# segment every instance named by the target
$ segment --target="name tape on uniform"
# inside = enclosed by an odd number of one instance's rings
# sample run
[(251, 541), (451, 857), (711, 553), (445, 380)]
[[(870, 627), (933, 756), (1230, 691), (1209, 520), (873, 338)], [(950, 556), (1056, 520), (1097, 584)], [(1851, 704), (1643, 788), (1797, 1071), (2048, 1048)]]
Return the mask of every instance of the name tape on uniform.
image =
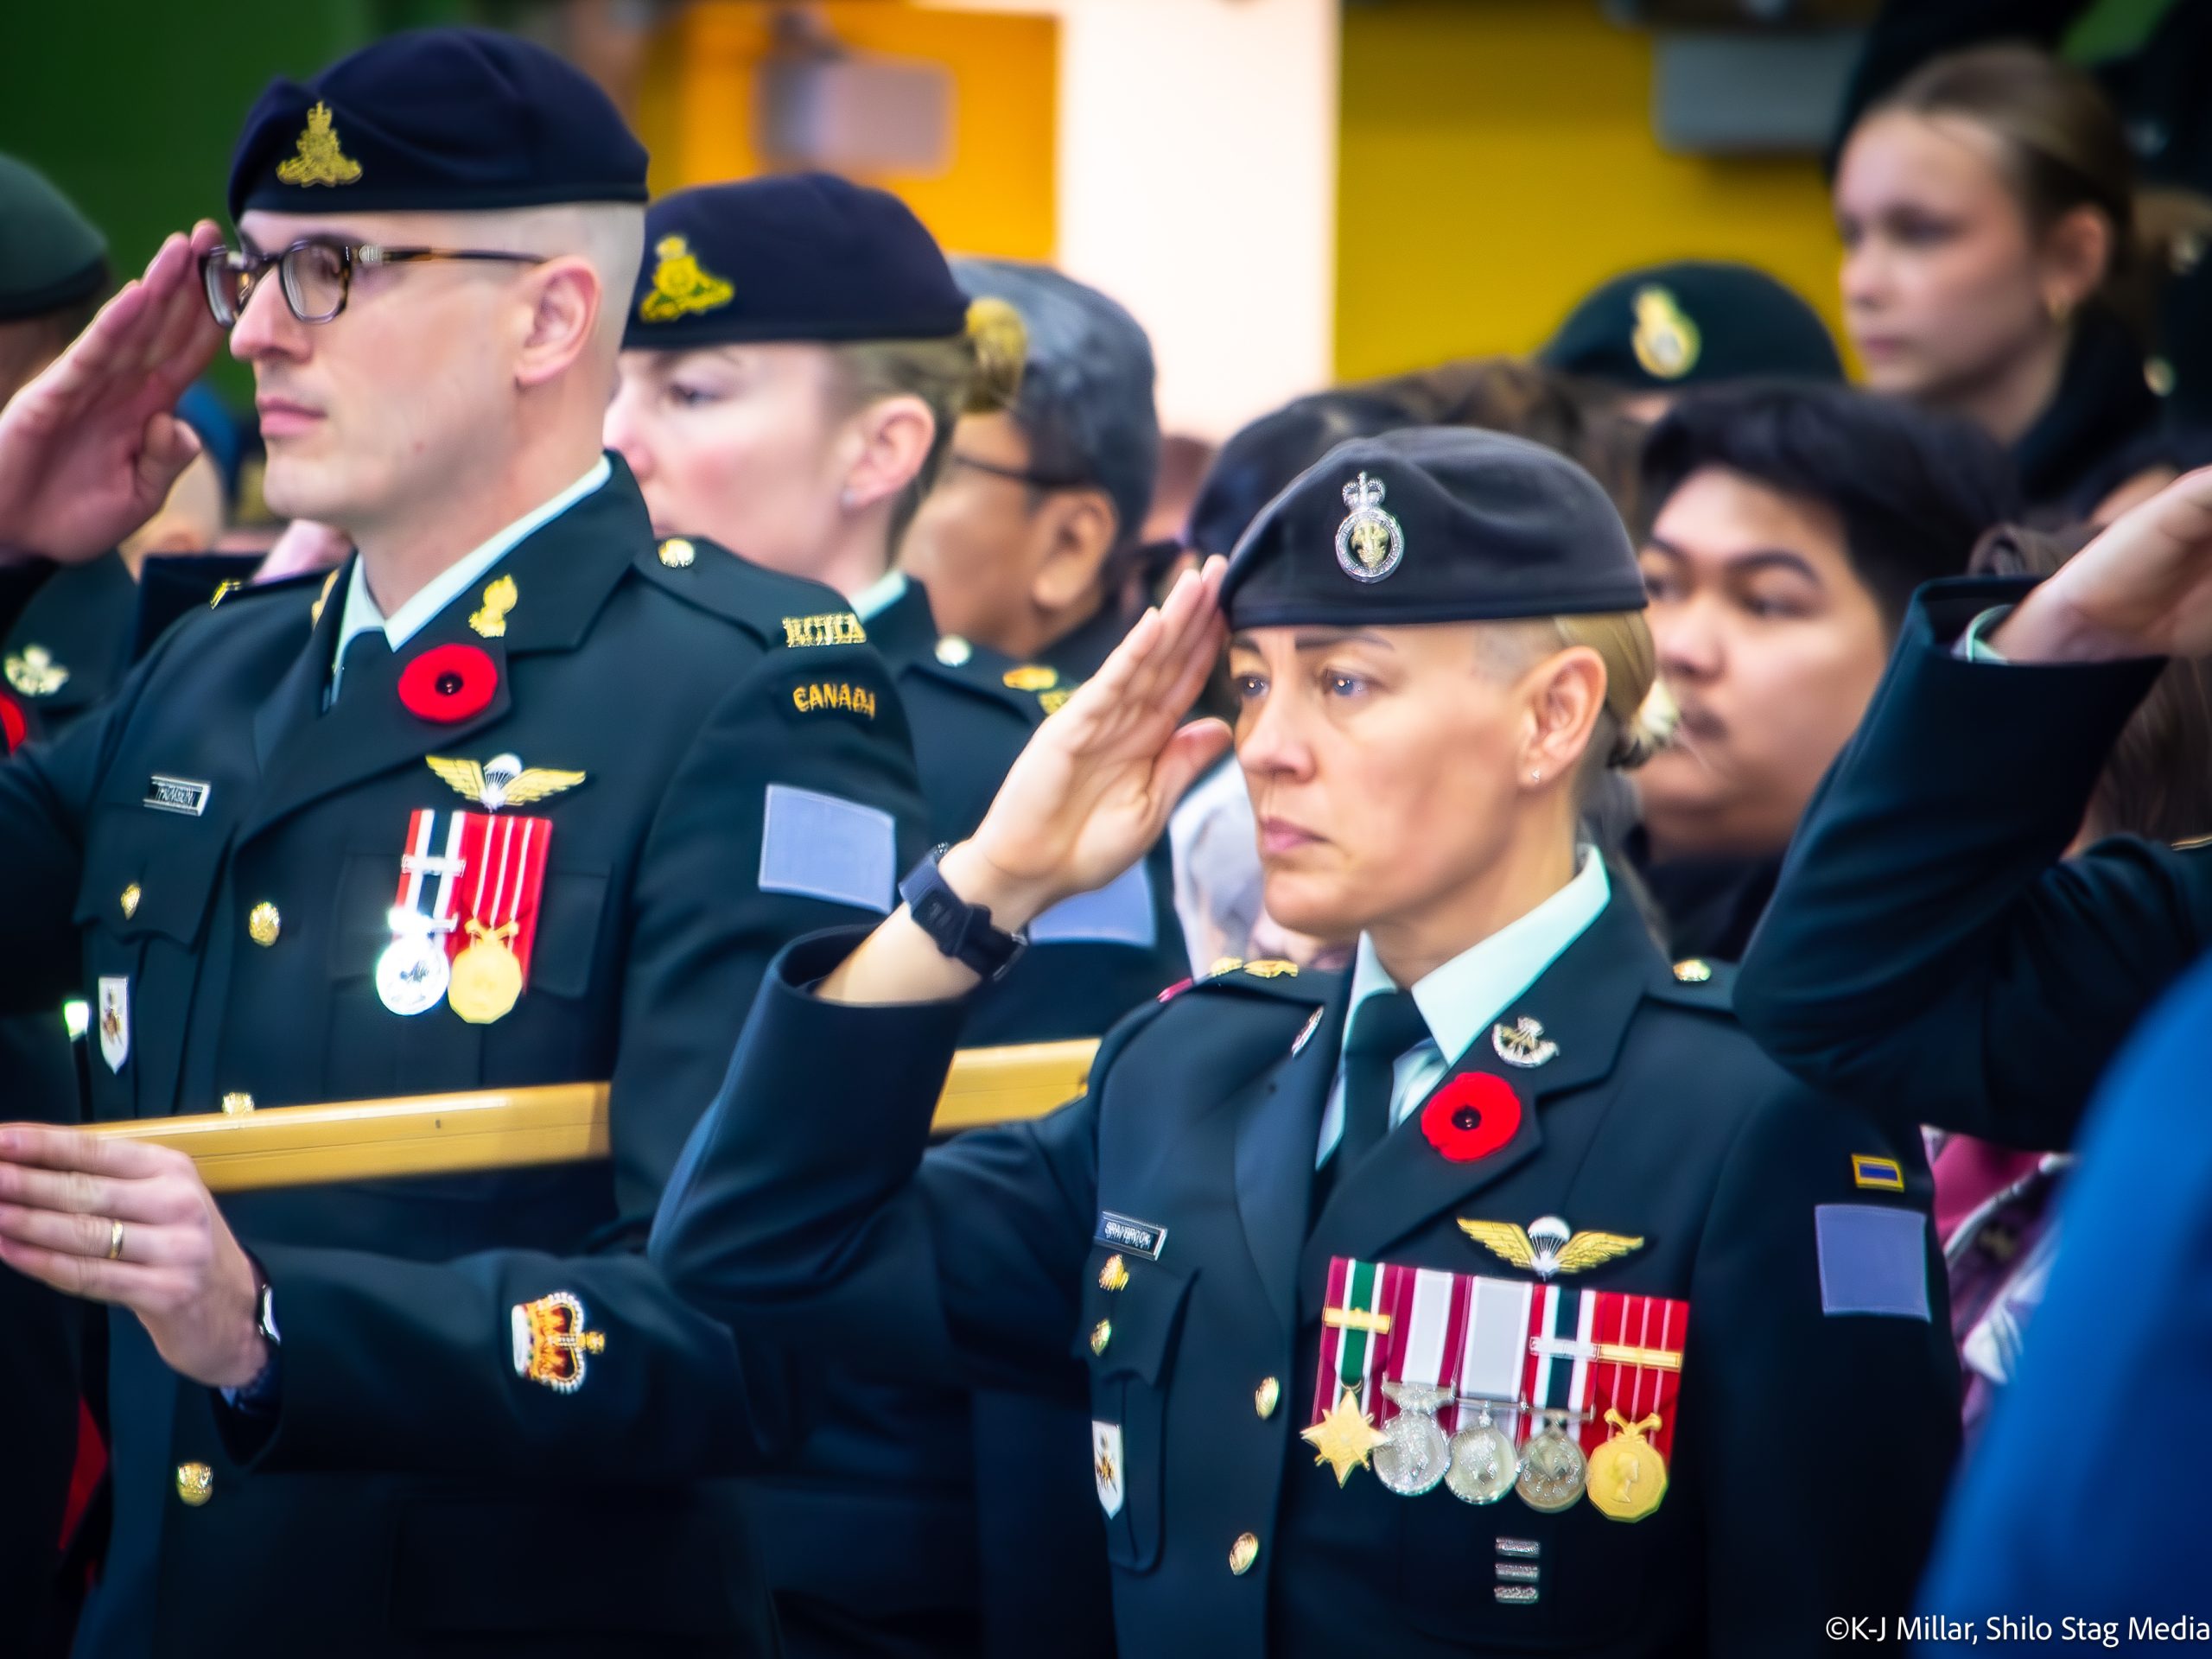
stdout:
[(207, 782), (154, 773), (150, 778), (143, 805), (150, 809), (195, 817), (203, 816), (212, 794), (212, 785)]
[(1165, 1227), (1114, 1212), (1103, 1210), (1099, 1212), (1095, 1243), (1112, 1249), (1140, 1255), (1155, 1262), (1159, 1259), (1167, 1230)]

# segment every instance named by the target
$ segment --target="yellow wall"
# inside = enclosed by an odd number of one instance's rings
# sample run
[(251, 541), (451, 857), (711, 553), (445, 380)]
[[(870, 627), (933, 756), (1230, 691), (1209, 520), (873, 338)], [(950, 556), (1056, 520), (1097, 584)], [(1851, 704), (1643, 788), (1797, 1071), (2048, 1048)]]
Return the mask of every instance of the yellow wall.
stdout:
[[(954, 130), (950, 167), (939, 176), (882, 175), (865, 179), (899, 194), (950, 251), (1033, 260), (1050, 259), (1053, 251), (1058, 22), (1049, 17), (916, 10), (882, 0), (827, 0), (817, 11), (838, 40), (857, 50), (939, 63), (953, 75)], [(769, 8), (740, 0), (700, 0), (677, 12), (655, 45), (639, 114), (639, 131), (653, 155), (652, 182), (656, 194), (689, 185), (747, 176), (762, 169), (752, 143), (754, 77), (770, 40)]]
[(1837, 329), (1836, 244), (1815, 160), (1712, 161), (1662, 155), (1652, 134), (1650, 37), (1605, 23), (1594, 0), (1394, 0), (1379, 7), (1347, 9), (1344, 24), (1336, 364), (1344, 378), (1388, 373), (1459, 355), (1530, 349), (1540, 344), (1582, 293), (1626, 266), (1679, 257), (1737, 258), (1761, 265), (1798, 289)]

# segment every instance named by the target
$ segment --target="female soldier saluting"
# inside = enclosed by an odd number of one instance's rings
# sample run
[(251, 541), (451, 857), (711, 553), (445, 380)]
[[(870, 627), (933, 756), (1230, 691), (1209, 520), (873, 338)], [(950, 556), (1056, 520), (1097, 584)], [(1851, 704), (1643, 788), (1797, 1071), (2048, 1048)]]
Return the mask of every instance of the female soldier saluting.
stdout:
[[(1721, 972), (1664, 960), (1575, 828), (1580, 794), (1609, 761), (1632, 762), (1653, 659), (1628, 540), (1595, 482), (1549, 451), (1484, 432), (1412, 430), (1342, 444), (1270, 504), (1232, 559), (1185, 582), (1029, 744), (975, 837), (909, 877), (906, 906), (866, 938), (826, 934), (791, 947), (760, 997), (728, 1083), (671, 1184), (652, 1249), (677, 1285), (734, 1324), (910, 1373), (1018, 1382), (1077, 1351), (1092, 1371), (1092, 1452), (1125, 1654), (1441, 1654), (1522, 1649), (1605, 1655), (1812, 1653), (1828, 1643), (1827, 1621), (1904, 1605), (1933, 1522), (1955, 1441), (1955, 1385), (1916, 1150), (1788, 1080), (1735, 1028)], [(1152, 841), (1177, 793), (1223, 747), (1218, 723), (1175, 728), (1219, 648), (1218, 589), (1242, 702), (1235, 741), (1258, 811), (1268, 912), (1298, 930), (1360, 939), (1348, 982), (1249, 964), (1140, 1010), (1105, 1039), (1086, 1096), (1050, 1118), (921, 1151), (966, 993), (1017, 953), (1006, 932), (1065, 894), (1109, 880)]]

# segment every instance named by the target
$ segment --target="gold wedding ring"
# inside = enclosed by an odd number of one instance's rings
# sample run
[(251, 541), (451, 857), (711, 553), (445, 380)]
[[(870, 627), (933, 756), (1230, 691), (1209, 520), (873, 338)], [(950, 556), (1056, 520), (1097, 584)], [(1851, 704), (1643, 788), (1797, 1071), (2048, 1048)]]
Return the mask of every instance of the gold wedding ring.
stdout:
[(121, 1259), (124, 1245), (124, 1224), (120, 1218), (111, 1220), (111, 1238), (106, 1259), (112, 1261)]

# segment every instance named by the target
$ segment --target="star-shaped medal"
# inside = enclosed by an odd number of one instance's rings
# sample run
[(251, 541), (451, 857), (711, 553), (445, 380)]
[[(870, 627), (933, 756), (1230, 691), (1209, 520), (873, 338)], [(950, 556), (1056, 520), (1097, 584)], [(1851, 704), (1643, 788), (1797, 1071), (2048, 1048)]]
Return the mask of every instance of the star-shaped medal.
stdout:
[(1386, 1436), (1376, 1429), (1359, 1405), (1356, 1390), (1344, 1386), (1337, 1402), (1321, 1421), (1302, 1432), (1301, 1438), (1316, 1448), (1316, 1462), (1332, 1466), (1341, 1488), (1354, 1467), (1368, 1467), (1373, 1450), (1384, 1443)]

